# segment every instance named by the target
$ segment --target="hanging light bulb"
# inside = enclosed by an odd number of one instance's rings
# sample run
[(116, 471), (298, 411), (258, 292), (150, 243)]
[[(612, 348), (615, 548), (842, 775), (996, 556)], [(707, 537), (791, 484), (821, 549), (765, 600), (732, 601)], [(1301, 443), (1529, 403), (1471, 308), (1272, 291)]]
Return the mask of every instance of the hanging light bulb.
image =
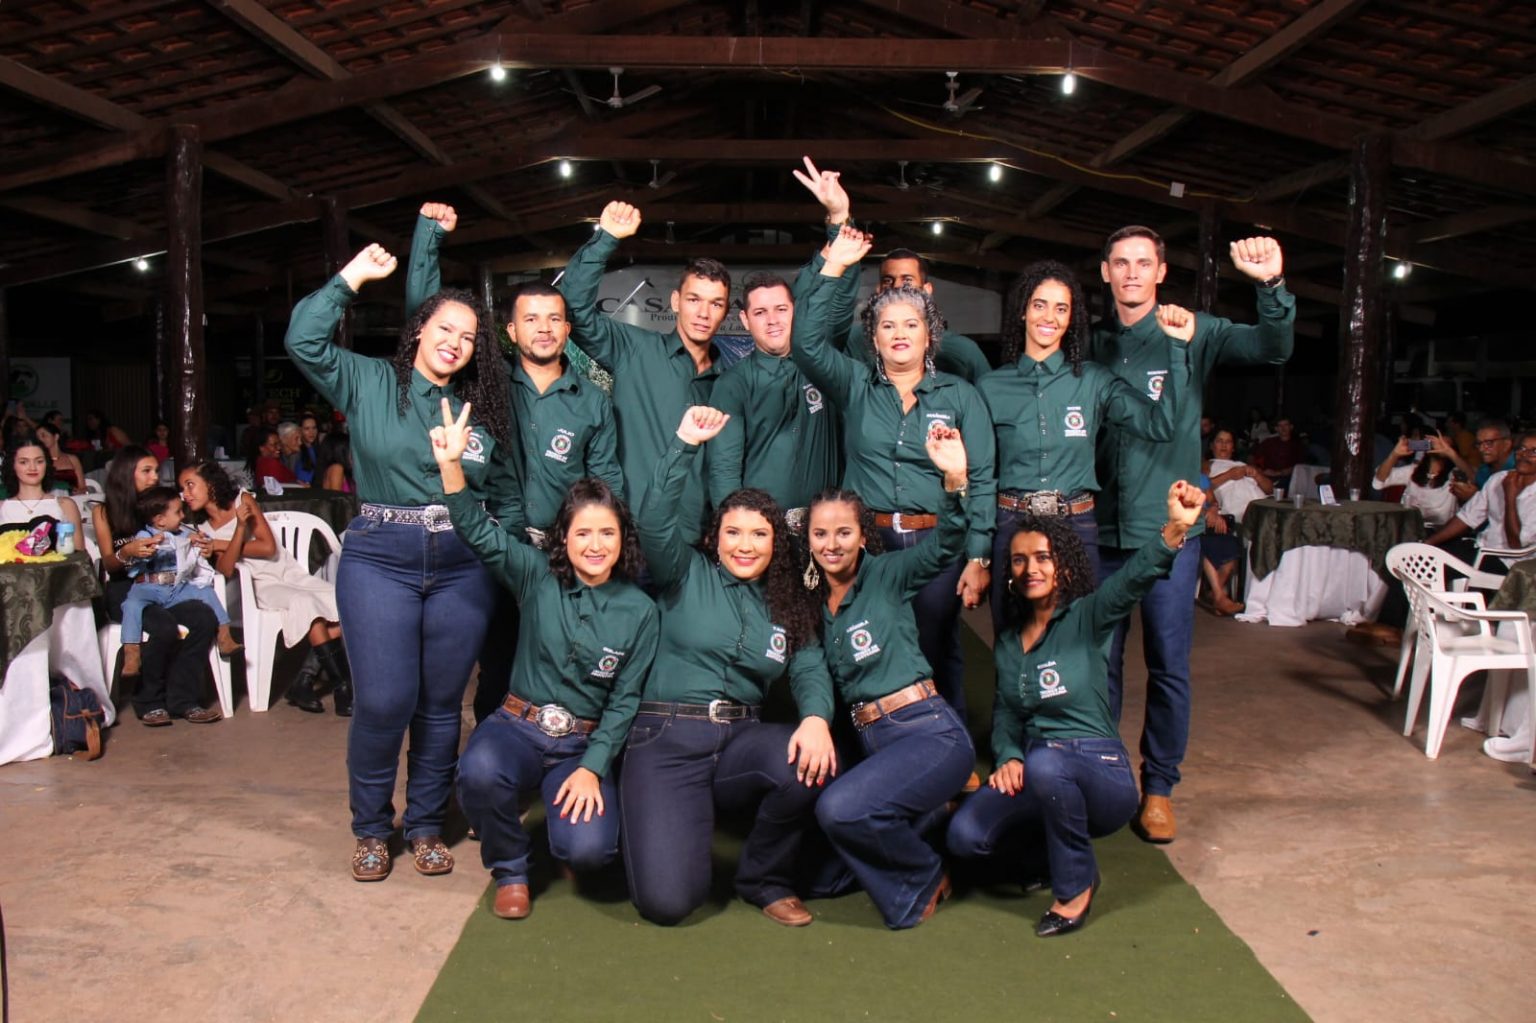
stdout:
[(1077, 83), (1076, 74), (1069, 70), (1061, 79), (1061, 90), (1064, 95), (1073, 95)]
[(573, 167), (569, 160), (562, 159), (558, 165), (558, 172), (561, 178), (570, 178), (573, 173)]
[(497, 82), (502, 82), (507, 78), (508, 74), (507, 70), (499, 61), (490, 67), (489, 72), (492, 81)]
[(138, 257), (133, 264), (135, 269), (140, 272), (147, 272), (150, 268), (150, 264), (147, 258), (143, 257)]
[(931, 230), (934, 235), (942, 235), (944, 231), (944, 225), (942, 221), (935, 221), (931, 223)]
[(994, 163), (989, 167), (988, 174), (988, 178), (990, 182), (995, 183), (1000, 182), (1003, 176), (1003, 166), (998, 163)]
[(1412, 264), (1405, 261), (1394, 264), (1392, 275), (1398, 281), (1404, 280), (1409, 276), (1412, 271)]

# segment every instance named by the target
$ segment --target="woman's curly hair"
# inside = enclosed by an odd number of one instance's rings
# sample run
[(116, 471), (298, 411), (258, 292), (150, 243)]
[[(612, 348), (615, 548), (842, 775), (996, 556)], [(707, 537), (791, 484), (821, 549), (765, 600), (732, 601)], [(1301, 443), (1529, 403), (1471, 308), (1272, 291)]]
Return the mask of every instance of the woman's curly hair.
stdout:
[(741, 488), (731, 493), (715, 511), (709, 530), (697, 546), (710, 560), (719, 564), (719, 538), (722, 520), (727, 512), (739, 509), (760, 513), (769, 523), (773, 531), (772, 550), (769, 565), (761, 578), (768, 614), (771, 621), (785, 630), (789, 654), (815, 642), (818, 629), (819, 614), (814, 595), (805, 590), (801, 577), (803, 563), (799, 559), (798, 542), (789, 529), (782, 510), (769, 494), (758, 488)]
[[(183, 472), (193, 472), (200, 477), (207, 486), (210, 503), (222, 510), (229, 510), (233, 508), (239, 496), (239, 489), (231, 477), (217, 461), (205, 460), (193, 465)], [(199, 519), (206, 517), (206, 512), (199, 512)]]
[(885, 373), (883, 360), (876, 344), (876, 326), (884, 309), (892, 304), (906, 304), (917, 310), (925, 322), (929, 338), (927, 349), (924, 354), (925, 368), (931, 375), (935, 356), (940, 348), (946, 327), (946, 323), (931, 295), (926, 290), (903, 286), (880, 291), (872, 295), (861, 313), (862, 324), (873, 354), (873, 362), (883, 377)]
[(19, 491), (19, 481), (15, 466), (15, 457), (22, 448), (37, 447), (42, 451), (45, 463), (45, 470), (41, 485), (45, 495), (51, 491), (55, 482), (54, 478), (55, 466), (47, 447), (35, 434), (24, 438), (9, 439), (6, 445), (3, 463), (0, 467), (0, 481), (3, 485), (7, 494), (14, 496)]
[(1044, 260), (1027, 266), (1011, 287), (1005, 302), (1001, 330), (1003, 364), (1012, 364), (1024, 351), (1026, 346), (1024, 317), (1030, 300), (1039, 286), (1048, 281), (1058, 282), (1069, 290), (1071, 301), (1070, 320), (1061, 340), (1061, 349), (1076, 376), (1081, 376), (1089, 341), (1089, 315), (1082, 287), (1072, 270), (1058, 261)]
[[(833, 503), (843, 503), (851, 505), (855, 510), (856, 518), (864, 539), (863, 552), (860, 557), (880, 554), (884, 550), (882, 538), (875, 524), (874, 513), (866, 504), (858, 493), (838, 487), (829, 487), (815, 495), (809, 503), (806, 520), (805, 554), (800, 560), (805, 563), (815, 556), (809, 552), (810, 521), (818, 505)], [(828, 595), (829, 585), (824, 571), (822, 571), (820, 581), (814, 592), (820, 603), (824, 603)]]
[(617, 518), (620, 530), (621, 550), (613, 571), (627, 580), (637, 579), (643, 562), (636, 530), (627, 506), (604, 481), (596, 478), (583, 478), (572, 484), (562, 502), (550, 532), (549, 567), (563, 588), (574, 584), (577, 578), (566, 547), (571, 522), (578, 511), (591, 505), (609, 509)]
[(448, 302), (460, 304), (471, 310), (477, 318), (475, 347), (471, 360), (453, 375), (454, 392), (459, 399), (472, 404), (475, 421), (484, 426), (499, 443), (507, 443), (510, 436), (510, 404), (506, 384), (507, 377), (499, 347), (494, 340), (489, 316), (472, 293), (461, 289), (444, 289), (429, 297), (408, 320), (401, 330), (399, 344), (392, 361), (396, 373), (398, 412), (404, 418), (410, 407), (409, 388), (422, 330), (441, 305)]
[(1009, 629), (1021, 629), (1032, 603), (1014, 590), (1011, 552), (1013, 538), (1022, 533), (1038, 533), (1046, 535), (1055, 566), (1056, 578), (1055, 603), (1059, 609), (1096, 590), (1096, 581), (1082, 542), (1062, 517), (1040, 517), (1027, 513), (1021, 516), (1008, 538), (1008, 556), (1006, 565), (1008, 576), (1005, 606), (1005, 623)]

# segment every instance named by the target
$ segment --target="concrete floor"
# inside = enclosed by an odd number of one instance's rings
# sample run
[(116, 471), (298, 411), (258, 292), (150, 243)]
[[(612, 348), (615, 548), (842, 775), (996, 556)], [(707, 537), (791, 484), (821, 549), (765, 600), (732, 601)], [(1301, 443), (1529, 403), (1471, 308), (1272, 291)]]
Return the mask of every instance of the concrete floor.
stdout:
[[(15, 1020), (48, 1023), (99, 1014), (120, 1023), (167, 1020), (396, 1021), (412, 1018), (487, 881), (472, 845), (459, 844), (460, 870), (444, 878), (421, 878), (405, 863), (383, 884), (358, 885), (346, 878), (350, 851), (344, 778), (345, 722), (280, 706), (255, 716), (242, 705), (233, 721), (148, 730), (130, 720), (114, 730), (105, 759), (92, 764), (56, 759), (0, 767), (0, 830), (9, 840), (0, 875)], [(1167, 850), (1172, 861), (1304, 1008), (1318, 1021), (1526, 1021), (1533, 1018), (1525, 944), (1535, 932), (1536, 780), (1523, 768), (1483, 758), (1475, 735), (1453, 726), (1438, 762), (1423, 758), (1421, 727), (1412, 742), (1399, 734), (1403, 706), (1383, 696), (1393, 668), (1389, 652), (1348, 645), (1332, 622), (1286, 630), (1197, 615), (1195, 732), (1176, 804), (1182, 837)], [(1126, 722), (1140, 721), (1140, 703), (1127, 708)]]

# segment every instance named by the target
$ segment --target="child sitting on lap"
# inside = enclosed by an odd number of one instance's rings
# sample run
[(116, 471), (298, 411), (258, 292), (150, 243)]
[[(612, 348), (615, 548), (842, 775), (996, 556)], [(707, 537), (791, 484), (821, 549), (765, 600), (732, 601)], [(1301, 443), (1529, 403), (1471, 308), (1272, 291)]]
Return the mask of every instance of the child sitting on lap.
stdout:
[(168, 608), (189, 600), (199, 600), (211, 608), (218, 623), (217, 645), (221, 655), (228, 656), (242, 648), (231, 635), (228, 615), (211, 588), (217, 575), (190, 541), (196, 532), (189, 527), (183, 530), (183, 504), (178, 492), (171, 487), (157, 486), (146, 490), (138, 496), (137, 511), (140, 521), (146, 523), (134, 538), (160, 538), (160, 545), (150, 557), (129, 564), (128, 575), (135, 581), (122, 603), (123, 671), (124, 676), (140, 674), (141, 668), (142, 617), (146, 606), (155, 605)]

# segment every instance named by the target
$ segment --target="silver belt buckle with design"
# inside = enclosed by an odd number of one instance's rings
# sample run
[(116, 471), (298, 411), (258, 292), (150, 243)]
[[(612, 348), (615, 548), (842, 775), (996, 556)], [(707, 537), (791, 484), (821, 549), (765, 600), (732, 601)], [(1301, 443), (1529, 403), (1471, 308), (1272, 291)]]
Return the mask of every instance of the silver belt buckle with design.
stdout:
[(1062, 514), (1062, 500), (1059, 491), (1037, 491), (1031, 493), (1028, 498), (1029, 511), (1038, 516), (1054, 517)]
[(450, 514), (446, 506), (440, 505), (429, 505), (422, 509), (424, 516), (424, 524), (429, 532), (440, 532), (449, 531), (453, 528)]
[(731, 707), (730, 701), (721, 699), (713, 699), (708, 705), (708, 718), (712, 723), (721, 724), (727, 723), (734, 719), (721, 716), (721, 712)]
[(539, 708), (534, 720), (535, 725), (548, 736), (558, 738), (571, 734), (575, 729), (576, 719), (572, 712), (561, 706), (553, 704), (548, 704)]

